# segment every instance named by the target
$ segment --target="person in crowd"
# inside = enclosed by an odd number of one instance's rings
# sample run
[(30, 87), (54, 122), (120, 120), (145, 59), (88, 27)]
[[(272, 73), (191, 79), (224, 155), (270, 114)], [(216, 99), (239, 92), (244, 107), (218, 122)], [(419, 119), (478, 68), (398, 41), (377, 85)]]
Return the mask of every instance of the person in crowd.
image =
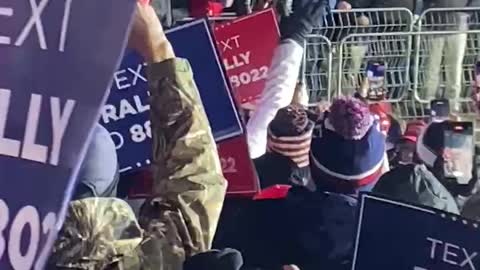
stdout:
[(309, 120), (306, 110), (301, 105), (290, 105), (279, 110), (268, 128), (267, 151), (264, 155), (254, 160), (256, 168), (262, 188), (278, 184), (292, 184), (306, 186), (311, 189), (315, 189), (311, 179), (309, 163), (310, 144), (314, 127), (314, 123)]
[[(427, 124), (423, 120), (409, 122), (403, 135), (391, 141), (392, 149), (390, 155), (389, 160), (391, 160), (390, 165), (394, 168), (398, 166), (403, 164), (418, 163), (415, 153), (416, 153), (416, 145), (417, 139), (420, 134)], [(388, 143), (388, 137), (387, 140)]]
[(261, 10), (272, 7), (276, 8), (277, 12), (280, 17), (288, 17), (292, 10), (292, 6), (295, 1), (293, 0), (224, 0), (227, 1), (232, 1), (231, 7), (232, 8), (226, 11), (233, 11), (239, 16), (249, 14), (255, 11)]
[(388, 114), (382, 103), (373, 103), (369, 105), (369, 107), (370, 111), (379, 122), (380, 124), (380, 129), (382, 133), (386, 136), (387, 136), (390, 129), (392, 123), (391, 123), (390, 119), (391, 119)]
[(208, 16), (211, 17), (220, 17), (225, 7), (225, 4), (230, 5), (234, 4), (229, 0), (190, 0), (188, 4), (190, 16), (196, 18)]
[(153, 145), (153, 169), (154, 179), (153, 196), (143, 204), (138, 223), (132, 210), (126, 202), (113, 198), (89, 198), (73, 201), (70, 205), (65, 222), (54, 248), (47, 269), (87, 269), (91, 270), (122, 269), (126, 270), (155, 269), (180, 270), (186, 258), (209, 250), (213, 239), (226, 190), (226, 182), (222, 174), (220, 163), (212, 133), (195, 84), (191, 70), (187, 61), (175, 57), (172, 47), (166, 38), (159, 20), (151, 6), (138, 4), (130, 36), (129, 46), (141, 53), (148, 64), (148, 72), (149, 90), (151, 94), (151, 110)]
[(417, 5), (419, 1), (415, 0), (400, 0), (402, 1), (394, 0), (346, 0), (345, 2), (349, 4), (353, 8), (358, 8), (362, 9), (371, 8), (406, 8), (413, 12), (415, 11), (416, 5)]
[[(301, 88), (297, 82), (299, 72), (301, 64), (305, 37), (322, 18), (326, 5), (325, 1), (314, 2), (310, 4), (306, 1), (296, 1), (294, 13), (281, 23), (282, 40), (275, 52), (270, 69), (265, 88), (253, 114), (247, 124), (247, 139), (250, 155), (256, 165), (260, 178), (265, 185), (293, 183), (312, 186), (310, 179), (308, 154), (310, 147), (310, 142), (314, 125), (309, 121), (306, 111), (301, 103), (305, 103), (300, 96)], [(267, 141), (269, 146), (267, 152)]]
[[(393, 170), (383, 176), (379, 182), (375, 187), (374, 192), (398, 199), (408, 202), (433, 207), (442, 210), (457, 214), (461, 212), (466, 201), (474, 194), (478, 191), (477, 168), (476, 163), (465, 166), (472, 169), (472, 177), (465, 181), (444, 176), (443, 169), (445, 158), (445, 148), (443, 144), (443, 131), (450, 121), (448, 120), (441, 122), (432, 122), (420, 132), (418, 140), (415, 135), (421, 127), (413, 127), (410, 136), (408, 132), (404, 138), (409, 141), (416, 141), (416, 148), (415, 155), (412, 162), (405, 162)], [(462, 162), (458, 160), (453, 162)]]
[(370, 191), (382, 173), (385, 154), (385, 136), (379, 131), (379, 124), (370, 112), (367, 104), (355, 98), (341, 98), (333, 102), (321, 128), (320, 136), (312, 139), (310, 165), (316, 189), (312, 190), (301, 186), (284, 187), (280, 186), (272, 188), (284, 191), (282, 196), (277, 196), (283, 192), (262, 191), (264, 196), (257, 196), (255, 202), (248, 207), (239, 218), (230, 240), (226, 244), (238, 249), (242, 252), (246, 266), (270, 269), (288, 264), (298, 265), (302, 269), (348, 269), (352, 253), (356, 216), (357, 193), (361, 191)]
[[(418, 139), (417, 148), (417, 154), (419, 158), (431, 171), (442, 184), (451, 194), (455, 200), (460, 211), (462, 211), (464, 204), (472, 195), (478, 191), (478, 176), (476, 163), (478, 152), (474, 145), (473, 138), (460, 137), (454, 138), (454, 142), (455, 146), (461, 147), (463, 154), (471, 153), (470, 161), (463, 155), (451, 155), (449, 149), (445, 145), (444, 133), (448, 125), (458, 123), (455, 121), (447, 120), (442, 122), (432, 122), (424, 131)], [(462, 176), (445, 176), (445, 168), (451, 167), (453, 164), (457, 171), (462, 173)]]
[[(379, 123), (380, 127), (380, 131), (386, 136), (386, 157), (384, 161), (385, 163), (384, 165), (385, 171), (390, 169), (393, 166), (395, 166), (395, 164), (390, 163), (395, 147), (394, 145), (395, 143), (401, 135), (401, 126), (399, 122), (393, 117), (391, 109), (389, 104), (385, 102), (380, 102), (378, 103), (373, 103), (369, 104), (370, 111), (374, 116)], [(365, 98), (361, 98), (364, 102), (368, 102)], [(360, 96), (358, 92), (356, 96)]]
[(104, 127), (99, 124), (97, 124), (94, 129), (92, 138), (78, 176), (78, 184), (73, 194), (72, 199), (74, 200), (93, 197), (115, 197), (117, 194), (117, 186), (119, 182), (119, 167), (115, 145), (109, 133)]
[(321, 1), (309, 3), (307, 0), (302, 0), (294, 11), (292, 15), (282, 22), (281, 27), (281, 43), (275, 50), (265, 87), (261, 97), (258, 102), (255, 111), (247, 123), (247, 140), (251, 159), (258, 158), (265, 154), (267, 149), (267, 135), (268, 127), (280, 109), (286, 107), (292, 103), (302, 60), (303, 51), (303, 47), (306, 35), (310, 34), (314, 26), (318, 24), (323, 16), (325, 8), (325, 1)]
[[(322, 45), (307, 46), (307, 53), (309, 57), (319, 59), (318, 61), (308, 61), (306, 67), (309, 73), (321, 73), (328, 68), (329, 62), (326, 57), (331, 49), (333, 53), (333, 72), (330, 78), (322, 78), (321, 81), (316, 81), (315, 78), (309, 78), (309, 88), (314, 89), (318, 89), (322, 85), (328, 85), (328, 79), (332, 81), (329, 91), (338, 92), (338, 87), (337, 83), (340, 75), (337, 71), (340, 64), (338, 61), (340, 48), (338, 44), (346, 36), (360, 32), (362, 28), (368, 26), (369, 23), (368, 18), (359, 13), (352, 11), (352, 5), (345, 1), (329, 0), (326, 6), (326, 12), (323, 18), (323, 25), (318, 25), (313, 33), (327, 37), (334, 44), (333, 48)], [(348, 95), (353, 93), (353, 89), (357, 88), (356, 79), (356, 75), (359, 73), (363, 60), (368, 48), (362, 44), (350, 44), (343, 48), (343, 54), (349, 61), (344, 65), (348, 70), (342, 80), (342, 94)], [(318, 38), (314, 43), (320, 42), (324, 41)]]
[(388, 122), (390, 123), (390, 127), (387, 134), (386, 145), (387, 156), (388, 158), (389, 163), (389, 167), (392, 168), (396, 166), (397, 164), (395, 159), (397, 151), (398, 141), (401, 140), (402, 136), (402, 123), (396, 118), (390, 114), (388, 114)]
[[(465, 203), (462, 208), (461, 215), (470, 219), (480, 222), (480, 195), (478, 183), (477, 182), (477, 187), (474, 188), (473, 195), (466, 200)], [(475, 153), (476, 153), (474, 161), (474, 172), (476, 172), (477, 178), (479, 174), (480, 176), (478, 169), (479, 171), (480, 165), (480, 155), (477, 153), (480, 153), (480, 147), (476, 146), (475, 147)]]
[[(425, 44), (424, 49), (428, 54), (424, 61), (424, 67), (425, 71), (423, 85), (423, 90), (421, 97), (428, 100), (438, 97), (443, 97), (451, 100), (453, 110), (458, 112), (460, 109), (460, 103), (454, 101), (459, 99), (463, 90), (462, 86), (463, 76), (463, 64), (467, 43), (467, 33), (457, 33), (459, 34), (441, 35), (429, 35), (421, 38)], [(468, 26), (469, 14), (465, 12), (460, 12), (456, 11), (432, 11), (426, 14), (422, 19), (422, 31), (464, 31), (468, 30)], [(463, 8), (475, 5), (477, 1), (465, 0), (423, 0), (423, 10), (434, 8)], [(441, 82), (444, 77), (443, 88)]]
[(379, 123), (372, 114), (367, 104), (360, 100), (350, 97), (344, 97), (336, 100), (331, 106), (322, 127), (321, 136), (312, 141), (311, 155), (312, 165), (312, 175), (318, 185), (321, 178), (321, 189), (329, 191), (355, 195), (359, 190), (370, 190), (385, 170), (384, 166), (386, 157), (385, 142), (385, 135), (381, 132)]

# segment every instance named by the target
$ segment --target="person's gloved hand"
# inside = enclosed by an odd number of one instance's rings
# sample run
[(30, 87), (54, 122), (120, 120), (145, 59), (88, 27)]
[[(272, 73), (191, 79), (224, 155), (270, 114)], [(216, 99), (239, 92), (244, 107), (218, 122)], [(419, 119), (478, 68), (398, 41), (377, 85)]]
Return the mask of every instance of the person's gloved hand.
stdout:
[(294, 5), (295, 7), (292, 15), (282, 20), (281, 27), (282, 36), (282, 40), (291, 39), (303, 46), (306, 36), (312, 32), (313, 28), (321, 26), (323, 19), (325, 8), (327, 4), (325, 0), (296, 0), (299, 2)]

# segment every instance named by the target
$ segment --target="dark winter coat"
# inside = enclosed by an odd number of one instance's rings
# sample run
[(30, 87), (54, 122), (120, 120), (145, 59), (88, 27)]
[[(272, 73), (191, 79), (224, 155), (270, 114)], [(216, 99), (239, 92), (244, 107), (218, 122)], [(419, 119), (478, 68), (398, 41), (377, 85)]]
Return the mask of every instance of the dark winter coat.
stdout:
[(353, 245), (356, 217), (356, 208), (357, 200), (349, 196), (318, 191), (311, 192), (301, 187), (293, 187), (284, 199), (257, 200), (246, 207), (238, 218), (234, 229), (230, 230), (229, 239), (222, 241), (224, 245), (240, 250), (244, 258), (245, 266), (252, 267), (258, 267), (266, 269), (274, 269), (283, 265), (292, 264), (298, 265), (301, 270), (311, 270), (326, 269), (333, 270), (348, 269)]
[(411, 164), (406, 165), (400, 165), (391, 171), (382, 176), (374, 188), (373, 192), (395, 199), (402, 200), (414, 204), (427, 206), (446, 211), (455, 214), (459, 214), (459, 209), (453, 197), (450, 193), (431, 172), (427, 169), (425, 165)]
[(276, 153), (267, 152), (265, 155), (253, 160), (259, 177), (260, 183), (262, 189), (271, 186), (280, 184), (283, 185), (288, 185), (297, 184), (302, 186), (312, 181), (309, 167), (299, 168), (287, 157)]

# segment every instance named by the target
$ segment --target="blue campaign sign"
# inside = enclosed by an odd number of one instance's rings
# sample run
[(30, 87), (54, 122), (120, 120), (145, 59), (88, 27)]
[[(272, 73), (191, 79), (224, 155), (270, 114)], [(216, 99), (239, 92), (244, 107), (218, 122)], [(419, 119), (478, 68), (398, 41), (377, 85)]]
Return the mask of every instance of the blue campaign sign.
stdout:
[(168, 31), (167, 36), (173, 46), (177, 56), (188, 59), (192, 67), (196, 84), (197, 84), (214, 136), (217, 142), (236, 136), (243, 133), (242, 125), (232, 97), (227, 77), (223, 67), (223, 62), (217, 52), (213, 35), (206, 20), (201, 20), (184, 25)]
[(9, 0), (0, 2), (0, 270), (42, 269), (63, 219), (87, 145), (93, 127), (98, 119), (101, 107), (106, 99), (108, 89), (126, 42), (126, 34), (135, 5), (136, 0), (66, 0), (60, 1)]
[[(100, 123), (109, 130), (116, 145), (120, 164), (122, 172), (140, 168), (150, 164), (151, 154), (151, 135), (149, 115), (148, 86), (146, 82), (146, 67), (139, 55), (131, 50), (126, 52), (120, 68), (114, 75), (114, 81), (109, 98), (103, 109)], [(243, 128), (227, 82), (227, 77), (223, 69), (222, 62), (217, 52), (211, 31), (206, 20), (199, 20), (173, 29), (167, 32), (167, 36), (171, 43), (177, 56), (188, 59), (191, 64), (197, 86), (210, 123), (215, 140), (219, 142), (243, 133)]]
[(150, 109), (146, 71), (146, 65), (140, 55), (131, 50), (127, 50), (124, 56), (120, 67), (114, 74), (110, 95), (102, 110), (100, 122), (109, 132), (116, 146), (120, 165), (120, 171), (124, 172), (150, 164), (151, 152), (151, 134), (149, 112)]
[(459, 216), (421, 207), (406, 204), (379, 197), (364, 194), (361, 199), (358, 228), (352, 270), (367, 270), (378, 269), (401, 270), (449, 270), (462, 269), (471, 270), (480, 269), (480, 231), (477, 224), (466, 220)]

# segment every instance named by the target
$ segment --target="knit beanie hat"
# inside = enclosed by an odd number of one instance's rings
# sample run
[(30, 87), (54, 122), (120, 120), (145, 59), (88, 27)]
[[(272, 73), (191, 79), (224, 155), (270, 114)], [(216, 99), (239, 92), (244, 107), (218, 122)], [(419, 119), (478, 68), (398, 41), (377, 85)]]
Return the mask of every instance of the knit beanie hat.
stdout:
[(332, 189), (337, 192), (351, 194), (361, 191), (370, 191), (373, 186), (381, 175), (383, 167), (385, 154), (385, 136), (380, 132), (379, 124), (372, 115), (367, 104), (360, 100), (352, 97), (341, 97), (334, 101), (330, 109), (330, 113), (326, 116), (320, 137), (313, 142), (311, 156), (314, 164), (312, 164), (312, 173), (315, 179), (320, 186), (325, 186)]
[(274, 152), (287, 157), (298, 167), (301, 168), (309, 166), (309, 156), (313, 129), (314, 125), (312, 121), (309, 120), (306, 110), (300, 105), (290, 105), (279, 110), (273, 120), (269, 125), (267, 141), (267, 151)]

